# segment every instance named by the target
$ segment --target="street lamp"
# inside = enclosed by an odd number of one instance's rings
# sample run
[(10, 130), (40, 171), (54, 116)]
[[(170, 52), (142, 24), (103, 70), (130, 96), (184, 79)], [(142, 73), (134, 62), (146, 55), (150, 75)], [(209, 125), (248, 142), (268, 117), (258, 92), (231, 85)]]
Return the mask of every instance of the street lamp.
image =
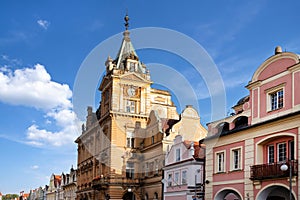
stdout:
[(280, 170), (283, 171), (287, 171), (289, 168), (289, 199), (292, 200), (293, 200), (292, 193), (292, 170), (291, 161), (289, 161), (289, 167), (285, 162), (282, 166), (281, 164)]

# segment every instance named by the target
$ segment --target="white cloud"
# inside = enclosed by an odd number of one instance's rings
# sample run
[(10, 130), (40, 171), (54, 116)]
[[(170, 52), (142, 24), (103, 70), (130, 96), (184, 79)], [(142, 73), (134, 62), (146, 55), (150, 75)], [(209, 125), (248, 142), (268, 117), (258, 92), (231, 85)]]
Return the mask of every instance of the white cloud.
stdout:
[(50, 24), (50, 22), (49, 21), (40, 19), (40, 20), (37, 21), (38, 25), (44, 29), (47, 30)]
[[(68, 144), (74, 144), (74, 140), (78, 135), (80, 129), (80, 123), (72, 109), (73, 106), (70, 100), (72, 93), (68, 85), (55, 82), (51, 80), (50, 74), (46, 71), (45, 67), (37, 63), (33, 68), (18, 69), (14, 71), (10, 70), (7, 66), (0, 70), (0, 101), (13, 105), (19, 105), (33, 107), (45, 113), (46, 124), (54, 126), (57, 130), (53, 131), (48, 130), (45, 128), (39, 126), (37, 121), (33, 121), (31, 126), (27, 129), (26, 138), (27, 139), (26, 143), (30, 145), (42, 147), (60, 146)], [(55, 123), (48, 123), (53, 121)]]
[(57, 107), (64, 108), (68, 108), (72, 107), (70, 100), (72, 93), (68, 85), (55, 82), (51, 81), (51, 77), (42, 65), (38, 64), (32, 68), (18, 69), (14, 71), (11, 71), (7, 69), (0, 69), (0, 84), (1, 88), (0, 93), (0, 101), (14, 105), (21, 105), (34, 107), (38, 109), (49, 110)]
[(14, 66), (23, 64), (22, 63), (22, 61), (18, 59), (14, 58), (10, 58), (8, 55), (2, 54), (0, 57), (0, 58), (8, 64)]
[(30, 167), (32, 168), (31, 169), (35, 170), (39, 169), (39, 166), (38, 165), (34, 165)]

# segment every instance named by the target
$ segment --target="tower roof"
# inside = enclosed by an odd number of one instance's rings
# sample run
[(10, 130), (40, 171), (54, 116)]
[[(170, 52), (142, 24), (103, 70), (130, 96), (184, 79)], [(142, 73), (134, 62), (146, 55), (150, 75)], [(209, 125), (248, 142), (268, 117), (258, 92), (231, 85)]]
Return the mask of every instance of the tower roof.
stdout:
[(126, 15), (124, 18), (125, 22), (125, 30), (123, 33), (123, 38), (121, 46), (114, 62), (116, 65), (116, 69), (124, 70), (125, 68), (125, 64), (127, 59), (136, 60), (138, 64), (137, 68), (137, 72), (142, 73), (147, 73), (146, 66), (141, 63), (131, 42), (130, 36), (129, 38), (130, 33), (128, 29), (129, 25), (128, 20), (129, 22), (129, 18), (127, 14)]

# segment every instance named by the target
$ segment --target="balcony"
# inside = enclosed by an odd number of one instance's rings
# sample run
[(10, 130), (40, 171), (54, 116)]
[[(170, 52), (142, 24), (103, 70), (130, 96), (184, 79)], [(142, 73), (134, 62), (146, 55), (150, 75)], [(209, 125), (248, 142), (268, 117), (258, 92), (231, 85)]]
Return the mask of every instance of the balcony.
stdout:
[(103, 177), (96, 177), (92, 182), (93, 189), (94, 188), (98, 190), (104, 190), (108, 189), (108, 187), (112, 185), (121, 186), (125, 188), (130, 187), (138, 187), (140, 184), (140, 180), (138, 179), (132, 179), (121, 177), (109, 177), (111, 178)]
[[(274, 163), (272, 164), (267, 164), (255, 165), (251, 166), (251, 174), (250, 179), (253, 180), (260, 180), (269, 179), (280, 178), (289, 177), (289, 170), (285, 171), (283, 171), (279, 168), (284, 164), (282, 163)], [(292, 172), (292, 176), (298, 176), (298, 162), (297, 160), (293, 160), (291, 161), (287, 161), (286, 163), (288, 166), (289, 168), (291, 165)]]

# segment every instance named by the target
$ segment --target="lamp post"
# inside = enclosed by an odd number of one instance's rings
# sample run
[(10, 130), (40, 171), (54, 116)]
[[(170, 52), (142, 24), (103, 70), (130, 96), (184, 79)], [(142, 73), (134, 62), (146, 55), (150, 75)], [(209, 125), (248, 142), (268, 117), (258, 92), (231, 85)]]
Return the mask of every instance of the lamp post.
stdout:
[(292, 200), (293, 200), (292, 193), (292, 168), (291, 159), (289, 162), (289, 167), (285, 162), (282, 166), (281, 164), (280, 170), (283, 171), (287, 171), (289, 168), (289, 199)]

